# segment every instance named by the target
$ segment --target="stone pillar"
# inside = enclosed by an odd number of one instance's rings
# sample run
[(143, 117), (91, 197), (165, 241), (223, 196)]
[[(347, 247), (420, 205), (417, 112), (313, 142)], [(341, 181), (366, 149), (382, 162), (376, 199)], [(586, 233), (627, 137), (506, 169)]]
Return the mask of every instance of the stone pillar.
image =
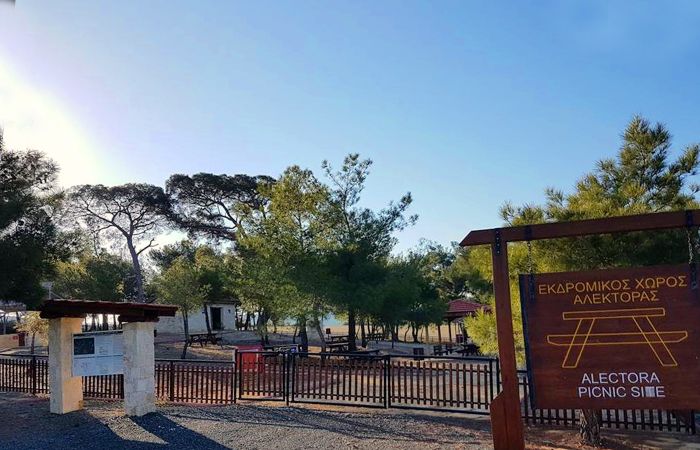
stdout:
[(50, 412), (57, 414), (62, 414), (82, 409), (83, 403), (82, 376), (72, 377), (72, 370), (73, 348), (72, 335), (81, 332), (82, 318), (63, 317), (59, 318), (49, 319), (49, 377), (50, 399)]
[(132, 322), (123, 324), (124, 362), (124, 402), (126, 414), (130, 416), (141, 416), (155, 411), (155, 373), (154, 350), (154, 322)]

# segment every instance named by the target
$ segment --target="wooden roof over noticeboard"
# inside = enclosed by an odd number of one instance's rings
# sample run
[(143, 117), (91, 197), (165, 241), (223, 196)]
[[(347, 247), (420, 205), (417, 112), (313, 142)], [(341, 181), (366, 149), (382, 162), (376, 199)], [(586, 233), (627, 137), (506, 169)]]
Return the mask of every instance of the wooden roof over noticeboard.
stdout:
[(46, 319), (65, 317), (76, 317), (83, 318), (88, 314), (113, 314), (118, 315), (119, 322), (157, 322), (159, 317), (164, 316), (174, 316), (178, 308), (176, 306), (142, 303), (97, 301), (79, 300), (46, 300), (39, 309), (41, 317)]

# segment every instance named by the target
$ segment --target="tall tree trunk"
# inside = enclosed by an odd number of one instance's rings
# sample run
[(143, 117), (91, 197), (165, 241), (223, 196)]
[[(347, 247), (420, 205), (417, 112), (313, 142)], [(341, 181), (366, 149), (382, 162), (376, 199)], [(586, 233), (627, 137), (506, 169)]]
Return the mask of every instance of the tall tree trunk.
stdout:
[(349, 341), (348, 346), (349, 351), (353, 352), (357, 350), (356, 339), (356, 314), (354, 309), (349, 308), (348, 313), (348, 337)]
[(438, 339), (439, 343), (442, 343), (441, 326), (443, 324), (439, 323), (438, 322), (437, 327)]
[(250, 312), (246, 311), (246, 317), (244, 325), (244, 330), (247, 331), (249, 330), (251, 317), (250, 316)]
[(203, 307), (204, 311), (206, 328), (208, 334), (211, 334), (212, 332), (209, 315), (209, 308), (207, 303), (204, 303)]
[(188, 314), (187, 310), (183, 309), (182, 311), (183, 325), (185, 340), (181, 356), (181, 360), (186, 358), (186, 354), (189, 343), (189, 333)]
[(365, 348), (367, 347), (367, 343), (365, 325), (365, 320), (361, 318), (360, 322), (361, 340), (361, 345), (364, 349)]
[(601, 445), (600, 426), (600, 422), (598, 412), (595, 410), (589, 409), (579, 410), (580, 424), (579, 433), (584, 443), (590, 445), (597, 447)]
[(298, 321), (298, 325), (299, 333), (301, 344), (301, 351), (306, 353), (308, 350), (309, 344), (307, 330), (307, 321), (306, 317), (301, 317)]
[(143, 282), (143, 276), (139, 259), (139, 255), (133, 245), (133, 241), (129, 238), (127, 240), (127, 246), (131, 257), (135, 280), (137, 292), (137, 296), (136, 301), (144, 304), (146, 300), (145, 296), (145, 292)]
[(320, 316), (316, 315), (315, 315), (312, 320), (313, 320), (313, 326), (317, 333), (319, 337), (319, 339), (321, 343), (321, 351), (324, 352), (326, 351), (326, 343), (324, 334), (322, 328), (321, 322), (318, 317)]
[(32, 356), (35, 352), (35, 342), (36, 332), (33, 332), (31, 336), (31, 343), (30, 354), (32, 354)]
[(269, 317), (265, 309), (261, 309), (258, 316), (257, 323), (256, 327), (260, 336), (262, 345), (269, 345), (269, 338), (267, 328), (267, 324)]

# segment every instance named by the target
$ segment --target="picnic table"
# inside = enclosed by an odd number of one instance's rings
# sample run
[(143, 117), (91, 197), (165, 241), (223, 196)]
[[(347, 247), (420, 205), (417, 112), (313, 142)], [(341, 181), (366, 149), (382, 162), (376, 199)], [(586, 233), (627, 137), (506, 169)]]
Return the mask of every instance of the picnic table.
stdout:
[(264, 350), (267, 350), (277, 352), (298, 352), (299, 350), (299, 344), (278, 344), (276, 345), (270, 345), (264, 346)]
[(448, 343), (443, 346), (442, 344), (436, 345), (433, 346), (433, 354), (438, 356), (443, 355), (449, 355), (456, 351), (455, 350), (453, 344), (449, 343)]
[(465, 343), (460, 345), (462, 348), (457, 350), (456, 352), (461, 355), (466, 356), (477, 356), (480, 354), (480, 350), (478, 346), (476, 344), (470, 343)]
[(216, 345), (221, 345), (222, 338), (215, 333), (191, 333), (189, 336), (189, 344), (193, 345), (198, 342), (202, 347), (208, 343)]
[(366, 336), (366, 340), (369, 341), (380, 341), (384, 338), (383, 337), (382, 333), (368, 333)]
[(349, 342), (347, 341), (345, 342), (334, 342), (326, 344), (326, 348), (331, 352), (344, 352), (349, 350)]
[(349, 335), (342, 335), (330, 336), (330, 334), (327, 338), (326, 348), (327, 348), (329, 352), (345, 352), (349, 351)]

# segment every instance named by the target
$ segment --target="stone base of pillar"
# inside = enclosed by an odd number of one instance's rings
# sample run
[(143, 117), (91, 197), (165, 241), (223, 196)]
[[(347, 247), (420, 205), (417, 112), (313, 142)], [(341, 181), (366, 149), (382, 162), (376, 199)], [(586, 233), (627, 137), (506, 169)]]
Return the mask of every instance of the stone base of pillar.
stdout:
[(62, 317), (49, 320), (49, 377), (50, 399), (50, 413), (63, 414), (83, 408), (83, 400), (82, 377), (72, 377), (73, 346), (72, 337), (74, 333), (80, 333), (83, 319), (77, 318)]
[(125, 413), (130, 416), (141, 416), (155, 411), (155, 374), (154, 351), (154, 322), (149, 322), (123, 323), (124, 355), (124, 401)]

